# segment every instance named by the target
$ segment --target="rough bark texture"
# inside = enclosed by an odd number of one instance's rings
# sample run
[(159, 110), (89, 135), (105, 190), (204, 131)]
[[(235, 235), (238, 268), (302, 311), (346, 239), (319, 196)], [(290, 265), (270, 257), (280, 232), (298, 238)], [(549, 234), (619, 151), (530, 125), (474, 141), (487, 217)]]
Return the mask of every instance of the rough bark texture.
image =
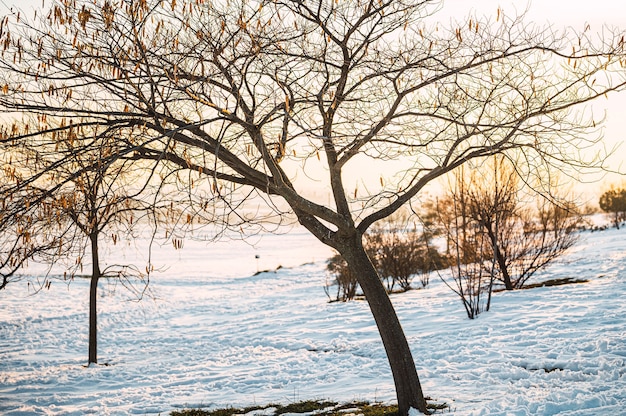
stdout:
[(383, 284), (365, 251), (359, 238), (351, 244), (346, 245), (341, 252), (348, 264), (355, 273), (362, 290), (366, 297), (381, 337), (391, 368), (395, 385), (400, 415), (407, 415), (411, 407), (416, 409), (423, 413), (428, 414), (425, 400), (410, 348), (400, 322)]

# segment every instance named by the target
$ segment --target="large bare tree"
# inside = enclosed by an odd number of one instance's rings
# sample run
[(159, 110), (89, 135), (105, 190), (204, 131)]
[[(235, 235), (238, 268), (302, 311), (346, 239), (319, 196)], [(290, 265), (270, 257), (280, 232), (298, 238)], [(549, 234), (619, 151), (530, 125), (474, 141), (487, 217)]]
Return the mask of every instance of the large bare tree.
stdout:
[[(579, 150), (594, 143), (584, 133), (596, 123), (574, 113), (577, 106), (624, 87), (623, 72), (619, 73), (623, 58), (623, 35), (608, 30), (603, 38), (591, 39), (590, 32), (566, 34), (524, 23), (522, 18), (506, 16), (499, 10), (491, 18), (471, 18), (445, 26), (433, 23), (439, 2), (427, 0), (271, 0), (214, 2), (199, 0), (61, 0), (39, 14), (39, 23), (15, 16), (3, 20), (0, 38), (2, 75), (0, 105), (8, 111), (72, 120), (73, 126), (98, 124), (114, 130), (128, 143), (134, 157), (153, 161), (155, 169), (186, 169), (211, 184), (209, 195), (242, 215), (244, 200), (264, 201), (270, 210), (293, 214), (316, 238), (340, 252), (356, 275), (368, 301), (389, 358), (401, 414), (406, 414), (411, 407), (427, 412), (412, 354), (393, 306), (363, 246), (362, 235), (373, 224), (400, 209), (433, 180), (470, 160), (504, 152), (522, 152), (527, 164), (518, 168), (538, 173), (550, 168), (582, 167), (588, 162), (579, 158)], [(27, 141), (50, 132), (45, 125), (30, 121), (27, 128), (6, 126), (1, 137), (4, 142)], [(310, 197), (307, 184), (327, 189), (331, 197)]]

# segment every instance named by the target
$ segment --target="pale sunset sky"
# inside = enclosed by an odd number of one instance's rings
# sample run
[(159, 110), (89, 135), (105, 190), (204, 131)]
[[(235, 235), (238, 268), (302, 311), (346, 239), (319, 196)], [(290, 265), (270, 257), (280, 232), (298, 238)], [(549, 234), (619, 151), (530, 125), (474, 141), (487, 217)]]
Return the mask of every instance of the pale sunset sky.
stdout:
[[(604, 25), (626, 29), (626, 0), (537, 0), (530, 2), (523, 0), (516, 1), (508, 0), (444, 0), (442, 9), (435, 15), (435, 19), (445, 25), (452, 19), (462, 20), (470, 13), (479, 16), (489, 16), (494, 18), (499, 6), (507, 15), (520, 14), (527, 10), (527, 21), (541, 25), (550, 24), (556, 29), (571, 27), (576, 30), (583, 30), (588, 23), (592, 32), (600, 32)], [(626, 93), (610, 95), (608, 100), (594, 104), (593, 110), (596, 115), (607, 114), (603, 130), (604, 141), (607, 148), (620, 147), (608, 161), (611, 169), (626, 173), (626, 142), (626, 116)], [(8, 13), (10, 9), (17, 8), (29, 16), (35, 8), (47, 7), (52, 4), (52, 0), (0, 0), (0, 16)], [(598, 194), (612, 183), (617, 184), (626, 182), (626, 178), (619, 175), (608, 175), (592, 185), (583, 185), (587, 192)]]

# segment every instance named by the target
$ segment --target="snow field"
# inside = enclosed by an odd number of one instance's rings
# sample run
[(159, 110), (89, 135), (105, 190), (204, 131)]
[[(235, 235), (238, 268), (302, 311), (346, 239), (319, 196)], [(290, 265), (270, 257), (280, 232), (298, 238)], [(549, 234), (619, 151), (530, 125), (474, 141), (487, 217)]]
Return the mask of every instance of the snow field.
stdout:
[[(304, 233), (263, 237), (255, 247), (236, 241), (213, 244), (187, 242), (182, 251), (163, 246), (154, 257), (169, 268), (151, 278), (150, 296), (137, 303), (121, 286), (101, 282), (99, 304), (99, 361), (111, 365), (86, 367), (87, 340), (88, 281), (77, 279), (68, 286), (54, 281), (49, 289), (30, 297), (26, 281), (11, 285), (0, 296), (0, 415), (154, 415), (185, 407), (209, 407), (242, 406), (311, 399), (394, 401), (393, 383), (383, 349), (366, 302), (328, 303), (324, 291), (326, 258), (332, 253)], [(459, 299), (433, 275), (429, 288), (392, 296), (412, 349), (425, 394), (450, 405), (452, 415), (626, 415), (626, 231), (611, 230), (599, 233), (586, 232), (573, 251), (541, 274), (540, 279), (571, 277), (591, 280), (586, 283), (494, 294), (491, 311), (468, 321)], [(284, 268), (252, 276), (258, 270), (274, 270), (281, 264)]]

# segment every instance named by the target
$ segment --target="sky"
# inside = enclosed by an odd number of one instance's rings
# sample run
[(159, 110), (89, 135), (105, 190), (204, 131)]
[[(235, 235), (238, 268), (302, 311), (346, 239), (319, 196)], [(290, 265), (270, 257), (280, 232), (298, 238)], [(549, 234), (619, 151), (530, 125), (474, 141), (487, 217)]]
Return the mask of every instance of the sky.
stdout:
[(626, 26), (626, 2), (618, 0), (609, 0), (583, 1), (579, 0), (571, 1), (565, 0), (535, 1), (529, 2), (525, 0), (520, 1), (502, 0), (445, 0), (444, 9), (454, 10), (454, 14), (461, 16), (465, 15), (470, 11), (476, 12), (477, 15), (490, 15), (496, 12), (497, 8), (501, 7), (505, 14), (511, 14), (521, 13), (528, 8), (528, 18), (537, 23), (550, 23), (561, 26), (571, 26), (575, 28), (583, 28), (586, 23), (599, 26), (606, 24), (614, 26)]
[[(444, 0), (444, 12), (459, 16), (463, 16), (472, 11), (479, 15), (490, 15), (495, 13), (498, 7), (502, 8), (504, 12), (513, 14), (523, 11), (528, 8), (528, 15), (530, 19), (540, 23), (550, 22), (556, 25), (572, 26), (576, 28), (581, 28), (587, 23), (600, 26), (604, 23), (615, 26), (626, 27), (626, 2), (619, 0), (598, 0), (594, 1), (584, 0), (564, 0), (534, 1), (520, 0), (516, 1), (508, 0)], [(38, 8), (43, 4), (47, 6), (51, 4), (52, 0), (0, 0), (0, 12), (3, 14), (11, 8), (16, 7), (26, 12)]]
[[(440, 12), (442, 23), (447, 23), (446, 16), (458, 18), (472, 13), (478, 16), (495, 16), (499, 6), (505, 15), (513, 15), (522, 13), (527, 9), (527, 21), (539, 24), (551, 24), (555, 29), (566, 28), (572, 28), (579, 31), (584, 29), (588, 23), (593, 32), (600, 32), (604, 25), (611, 27), (617, 27), (626, 30), (626, 1), (620, 0), (598, 0), (594, 1), (584, 0), (537, 0), (533, 1), (491, 0), (445, 0), (443, 8)], [(606, 117), (603, 133), (603, 139), (607, 148), (619, 146), (613, 157), (609, 158), (609, 164), (611, 169), (626, 173), (626, 103), (626, 92), (620, 95), (614, 94), (607, 101), (594, 104), (594, 113), (599, 114), (606, 111)], [(611, 184), (618, 185), (626, 181), (626, 177), (613, 174), (603, 178), (595, 177), (587, 177), (588, 181), (600, 180), (596, 183), (580, 187), (588, 193), (600, 193)]]
[[(592, 31), (601, 31), (604, 25), (626, 29), (626, 1), (618, 0), (598, 0), (594, 1), (568, 0), (531, 1), (523, 0), (444, 0), (443, 8), (435, 15), (444, 25), (452, 19), (461, 19), (471, 13), (480, 17), (485, 16), (494, 18), (498, 8), (502, 9), (504, 14), (511, 15), (519, 14), (527, 10), (527, 21), (539, 24), (550, 24), (556, 29), (568, 27), (581, 31), (588, 24)], [(613, 94), (608, 101), (594, 104), (593, 110), (595, 114), (607, 113), (603, 131), (604, 141), (607, 148), (620, 147), (608, 161), (611, 169), (626, 173), (626, 142), (626, 133), (624, 112), (626, 108), (626, 92), (619, 95)], [(10, 8), (17, 7), (27, 13), (44, 5), (49, 6), (53, 0), (0, 0), (0, 15), (4, 15)], [(609, 175), (603, 179), (597, 176), (587, 177), (588, 181), (598, 180), (601, 182), (586, 187), (593, 192), (598, 192), (598, 187), (606, 188), (611, 184), (626, 182), (626, 178), (618, 175)]]

